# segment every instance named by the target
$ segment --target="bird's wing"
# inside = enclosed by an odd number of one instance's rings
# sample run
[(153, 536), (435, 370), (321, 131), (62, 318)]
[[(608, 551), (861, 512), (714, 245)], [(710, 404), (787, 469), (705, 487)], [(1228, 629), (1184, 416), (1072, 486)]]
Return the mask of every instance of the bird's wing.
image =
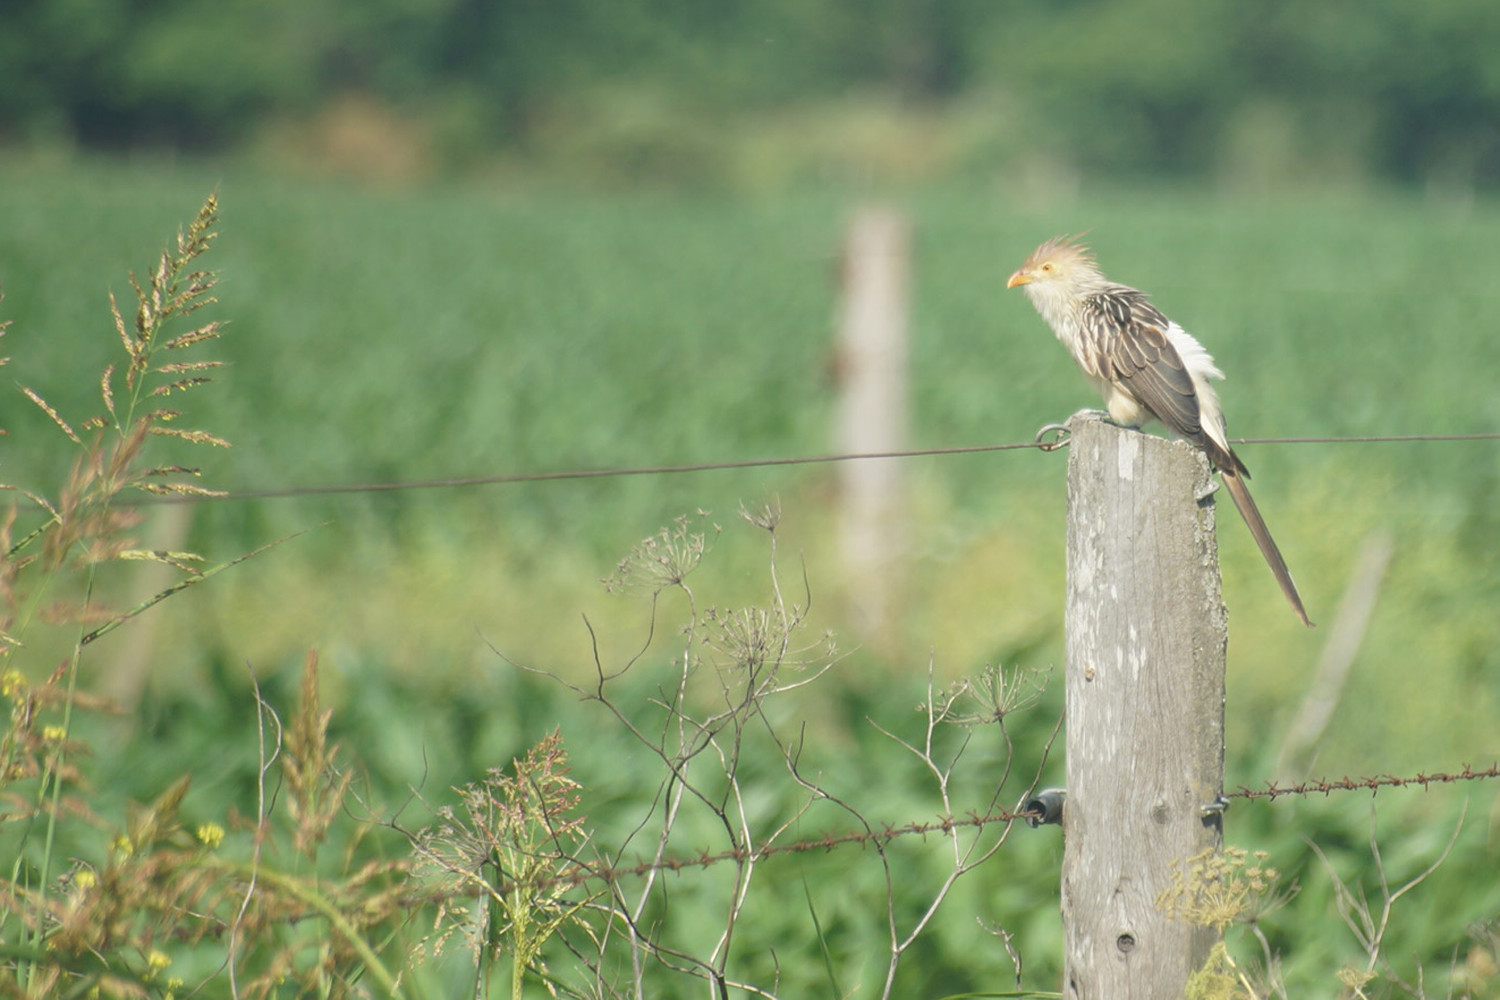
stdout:
[(1083, 312), (1089, 360), (1097, 370), (1089, 373), (1113, 383), (1133, 395), (1151, 414), (1176, 435), (1200, 445), (1206, 444), (1194, 381), (1168, 332), (1172, 324), (1141, 292), (1121, 285), (1086, 297)]

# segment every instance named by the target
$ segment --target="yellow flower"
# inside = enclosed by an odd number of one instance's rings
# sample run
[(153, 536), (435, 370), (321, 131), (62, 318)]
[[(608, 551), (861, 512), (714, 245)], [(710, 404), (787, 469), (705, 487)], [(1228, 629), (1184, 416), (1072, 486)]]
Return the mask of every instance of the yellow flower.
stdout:
[(86, 890), (93, 887), (98, 879), (93, 871), (86, 869), (82, 869), (73, 874), (73, 882), (75, 886), (81, 890)]
[(48, 725), (43, 727), (42, 734), (45, 741), (52, 742), (60, 742), (65, 739), (67, 735), (67, 731), (65, 727), (58, 725)]
[(170, 957), (158, 950), (152, 949), (148, 954), (146, 959), (148, 967), (153, 973), (165, 969), (170, 965), (172, 961)]
[(212, 850), (220, 846), (225, 835), (224, 829), (217, 824), (212, 822), (199, 825), (195, 834), (200, 843)]
[(25, 691), (27, 684), (24, 676), (19, 670), (11, 669), (0, 675), (0, 694), (7, 698), (16, 699), (19, 694)]
[(112, 846), (115, 851), (121, 855), (127, 856), (133, 853), (134, 846), (129, 837), (122, 833), (116, 836), (112, 842)]

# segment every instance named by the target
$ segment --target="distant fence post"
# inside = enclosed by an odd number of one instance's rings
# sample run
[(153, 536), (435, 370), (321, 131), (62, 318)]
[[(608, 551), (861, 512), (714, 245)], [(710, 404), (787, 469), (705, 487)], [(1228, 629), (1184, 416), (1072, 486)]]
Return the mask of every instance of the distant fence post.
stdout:
[(1222, 792), (1226, 618), (1220, 595), (1211, 471), (1202, 453), (1185, 444), (1115, 426), (1089, 414), (1072, 419), (1068, 469), (1066, 730), (1067, 778), (1062, 896), (1065, 937), (1064, 996), (1070, 1000), (1117, 1000), (1126, 996), (1167, 1000), (1182, 997), (1188, 976), (1205, 963), (1216, 937), (1215, 931), (1168, 919), (1156, 902), (1186, 858), (1222, 843), (1220, 816), (1202, 809)]
[[(909, 225), (903, 216), (892, 209), (869, 207), (858, 212), (850, 225), (841, 268), (841, 296), (834, 370), (839, 389), (835, 432), (836, 450), (846, 453), (868, 454), (900, 450), (906, 446), (908, 361)], [(865, 640), (885, 646), (893, 641), (895, 593), (903, 542), (901, 530), (902, 464), (894, 458), (845, 462), (838, 464), (840, 533), (853, 622)]]

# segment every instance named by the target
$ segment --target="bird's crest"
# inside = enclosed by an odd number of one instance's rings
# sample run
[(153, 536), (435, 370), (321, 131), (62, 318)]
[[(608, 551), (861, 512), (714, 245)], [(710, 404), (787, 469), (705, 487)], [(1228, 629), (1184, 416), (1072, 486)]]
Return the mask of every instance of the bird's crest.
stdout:
[(1061, 264), (1083, 263), (1097, 269), (1097, 263), (1092, 249), (1082, 241), (1087, 232), (1075, 235), (1062, 234), (1043, 243), (1030, 255), (1023, 266), (1030, 267), (1048, 260)]

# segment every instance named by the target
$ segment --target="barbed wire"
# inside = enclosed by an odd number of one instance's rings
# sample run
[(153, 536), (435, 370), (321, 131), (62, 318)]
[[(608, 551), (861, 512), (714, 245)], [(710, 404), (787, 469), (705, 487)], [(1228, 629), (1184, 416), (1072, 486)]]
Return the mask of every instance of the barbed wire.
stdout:
[[(693, 463), (564, 470), (418, 480), (314, 485), (255, 490), (235, 490), (213, 495), (155, 495), (134, 500), (136, 506), (353, 494), (362, 494), (575, 480), (687, 474), (705, 472), (942, 456), (950, 456), (1029, 449), (1053, 452), (1064, 443), (1050, 439), (983, 445), (926, 448), (876, 452), (826, 454)], [(1231, 438), (1232, 444), (1338, 444), (1500, 441), (1500, 432), (1489, 433), (1247, 438)]]
[(569, 887), (595, 881), (612, 883), (633, 877), (642, 877), (658, 872), (680, 872), (730, 862), (744, 862), (782, 855), (826, 851), (849, 845), (885, 845), (901, 837), (926, 835), (936, 833), (949, 834), (958, 829), (970, 827), (980, 828), (993, 824), (1028, 820), (1036, 814), (1028, 812), (1011, 812), (1002, 810), (983, 815), (943, 816), (930, 821), (895, 825), (889, 824), (867, 830), (824, 834), (820, 836), (779, 844), (773, 843), (688, 856), (666, 857), (630, 865), (596, 865), (571, 859), (578, 867), (553, 876), (529, 880), (518, 880), (501, 885), (499, 892), (506, 894), (517, 888), (544, 890)]
[(1383, 775), (1310, 780), (1288, 785), (1267, 781), (1264, 787), (1255, 789), (1242, 785), (1235, 790), (1224, 792), (1226, 798), (1265, 799), (1272, 801), (1283, 796), (1309, 796), (1319, 794), (1326, 796), (1335, 792), (1365, 790), (1375, 793), (1382, 788), (1421, 786), (1425, 790), (1429, 785), (1500, 778), (1500, 761), (1486, 769), (1476, 770), (1466, 763), (1460, 772), (1420, 772), (1410, 777)]
[[(845, 846), (885, 845), (902, 837), (940, 833), (946, 835), (963, 828), (980, 828), (998, 823), (1026, 822), (1034, 826), (1039, 813), (1025, 809), (1015, 812), (1000, 809), (984, 815), (940, 816), (930, 821), (897, 825), (889, 824), (865, 830), (826, 834), (780, 844), (773, 843), (686, 856), (667, 857), (623, 865), (600, 865), (569, 859), (576, 867), (556, 875), (530, 880), (516, 880), (500, 887), (503, 894), (518, 888), (543, 890), (576, 886), (591, 882), (615, 883), (627, 878), (642, 877), (659, 872), (676, 872), (708, 868), (721, 863), (749, 861), (784, 855), (833, 850)], [(1348, 791), (1368, 791), (1373, 795), (1383, 788), (1421, 787), (1425, 791), (1432, 785), (1500, 778), (1500, 760), (1485, 769), (1476, 769), (1466, 763), (1459, 772), (1420, 772), (1408, 777), (1384, 775), (1316, 779), (1287, 785), (1268, 780), (1261, 789), (1241, 785), (1224, 793), (1223, 798), (1274, 801), (1280, 797), (1325, 795)]]

